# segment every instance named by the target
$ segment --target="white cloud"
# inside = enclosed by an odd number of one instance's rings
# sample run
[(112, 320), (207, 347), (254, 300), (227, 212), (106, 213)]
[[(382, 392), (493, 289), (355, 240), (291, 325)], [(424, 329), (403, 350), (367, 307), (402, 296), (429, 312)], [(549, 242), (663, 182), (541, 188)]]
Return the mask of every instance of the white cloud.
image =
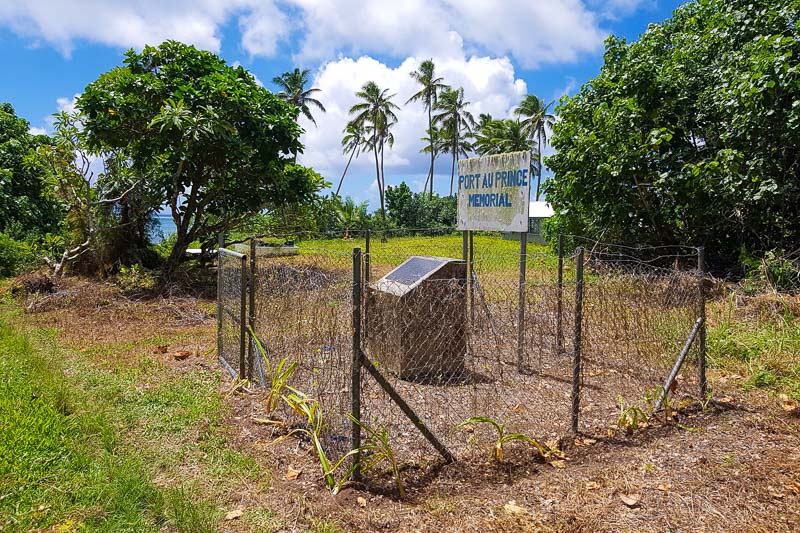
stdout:
[(77, 41), (84, 40), (114, 46), (141, 48), (145, 44), (158, 44), (167, 39), (174, 39), (216, 52), (220, 51), (221, 27), (232, 15), (249, 13), (256, 18), (248, 27), (248, 38), (264, 52), (274, 51), (265, 35), (272, 29), (279, 36), (282, 20), (270, 16), (277, 10), (271, 0), (118, 0), (112, 2), (104, 0), (83, 0), (67, 2), (60, 0), (28, 0), (24, 1), (2, 0), (0, 4), (0, 24), (8, 26), (18, 34), (51, 44), (68, 56)]
[(75, 110), (76, 102), (80, 95), (79, 93), (75, 93), (71, 99), (67, 97), (60, 97), (56, 99), (57, 105), (57, 111), (62, 112), (73, 113)]
[(454, 0), (383, 0), (364, 3), (359, 0), (293, 0), (301, 9), (306, 32), (298, 57), (305, 59), (328, 58), (332, 49), (347, 54), (387, 54), (395, 57), (436, 55), (441, 57), (460, 53), (462, 41), (468, 50), (493, 55), (511, 55), (525, 67), (535, 67), (543, 63), (574, 61), (580, 54), (598, 50), (606, 33), (599, 28), (596, 15), (580, 0), (549, 0), (545, 1), (509, 0), (502, 2), (462, 2)]
[(30, 127), (28, 132), (32, 135), (47, 135), (48, 133), (46, 129), (44, 128), (34, 127)]
[[(421, 189), (428, 169), (428, 156), (419, 152), (427, 125), (427, 114), (420, 103), (403, 104), (420, 88), (408, 74), (418, 67), (421, 59), (409, 56), (395, 69), (371, 57), (364, 56), (357, 59), (343, 58), (325, 64), (316, 74), (312, 85), (321, 89), (319, 96), (328, 113), (314, 112), (318, 127), (301, 117), (301, 125), (307, 130), (303, 138), (305, 152), (298, 161), (313, 167), (336, 186), (347, 160), (341, 149), (342, 130), (349, 119), (349, 109), (357, 100), (354, 94), (368, 81), (374, 81), (382, 88), (388, 88), (394, 96), (393, 101), (402, 108), (397, 112), (398, 122), (393, 131), (395, 138), (394, 147), (385, 153), (385, 169), (388, 184), (397, 184), (403, 179), (417, 190)], [(466, 100), (471, 102), (470, 109), (476, 118), (479, 113), (489, 113), (496, 117), (506, 116), (528, 91), (525, 82), (515, 77), (513, 67), (508, 58), (462, 57), (434, 58), (438, 74), (451, 86), (464, 88)], [(370, 200), (372, 208), (377, 207), (377, 192), (373, 186), (375, 179), (375, 164), (373, 153), (365, 153), (351, 164), (345, 183), (344, 192), (352, 192), (356, 201)], [(449, 186), (451, 160), (445, 154), (437, 160), (436, 186), (438, 191), (446, 193)]]
[(124, 47), (157, 44), (166, 39), (176, 39), (216, 52), (220, 51), (223, 29), (232, 19), (238, 22), (242, 49), (252, 56), (275, 56), (281, 42), (297, 40), (297, 58), (305, 61), (329, 59), (339, 53), (347, 55), (382, 54), (396, 58), (433, 56), (457, 58), (463, 49), (478, 55), (509, 56), (526, 68), (534, 68), (542, 64), (574, 61), (582, 54), (594, 52), (601, 48), (606, 32), (599, 25), (609, 12), (630, 14), (643, 0), (612, 0), (611, 4), (590, 0), (506, 0), (502, 2), (441, 0), (221, 0), (118, 0), (111, 2), (104, 0), (32, 0), (22, 1), (0, 0), (0, 25), (9, 26), (18, 34), (51, 44), (67, 55), (79, 40)]
[(241, 44), (244, 50), (251, 55), (272, 56), (276, 53), (279, 41), (283, 40), (289, 35), (291, 26), (288, 17), (271, 1), (258, 2), (253, 11), (239, 18), (239, 26), (241, 33)]

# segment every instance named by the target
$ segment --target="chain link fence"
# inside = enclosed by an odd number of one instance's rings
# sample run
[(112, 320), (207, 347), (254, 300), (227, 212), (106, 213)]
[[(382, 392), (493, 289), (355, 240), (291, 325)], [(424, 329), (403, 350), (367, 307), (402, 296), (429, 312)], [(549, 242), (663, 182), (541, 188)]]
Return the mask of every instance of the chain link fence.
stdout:
[[(699, 316), (704, 312), (697, 250), (692, 248), (631, 249), (571, 238), (577, 252), (554, 254), (542, 247), (530, 246), (521, 254), (519, 242), (505, 240), (496, 234), (390, 233), (351, 232), (321, 235), (299, 234), (261, 236), (238, 249), (252, 260), (220, 252), (220, 355), (229, 370), (245, 359), (245, 373), (269, 388), (280, 382), (278, 369), (293, 368), (285, 384), (318, 401), (326, 419), (322, 439), (331, 458), (341, 457), (361, 441), (360, 428), (347, 417), (353, 412), (368, 427), (384, 430), (399, 460), (423, 465), (441, 455), (449, 460), (483, 452), (494, 439), (487, 424), (458, 427), (472, 417), (490, 417), (511, 432), (521, 432), (545, 443), (577, 431), (595, 433), (619, 422), (620, 414), (638, 404), (643, 411), (664, 382)], [(236, 341), (241, 345), (241, 324), (227, 311), (241, 301), (243, 286), (249, 286), (249, 323), (259, 343), (249, 340), (243, 354), (235, 352)], [(684, 368), (673, 390), (695, 398), (702, 375)], [(291, 425), (303, 423), (283, 402), (275, 402), (271, 415)], [(697, 361), (703, 350), (702, 339), (693, 344), (690, 359)], [(240, 272), (249, 263), (244, 283)]]

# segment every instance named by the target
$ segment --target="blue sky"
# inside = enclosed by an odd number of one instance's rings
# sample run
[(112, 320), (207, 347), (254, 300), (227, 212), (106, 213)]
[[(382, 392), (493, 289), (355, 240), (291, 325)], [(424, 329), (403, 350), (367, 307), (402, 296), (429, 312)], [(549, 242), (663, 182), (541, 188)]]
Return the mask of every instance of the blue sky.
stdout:
[[(328, 113), (315, 113), (318, 127), (303, 120), (305, 152), (300, 161), (315, 168), (336, 186), (347, 159), (340, 151), (341, 134), (355, 90), (370, 79), (396, 93), (395, 102), (401, 106), (416, 89), (409, 75), (423, 59), (433, 58), (446, 83), (463, 87), (476, 119), (480, 112), (490, 112), (496, 119), (507, 115), (527, 92), (552, 100), (574, 92), (600, 70), (604, 38), (611, 34), (635, 40), (651, 23), (663, 21), (682, 2), (662, 0), (520, 0), (458, 2), (454, 0), (399, 0), (362, 2), (358, 0), (62, 0), (0, 0), (0, 101), (8, 101), (38, 131), (50, 131), (49, 115), (60, 109), (69, 109), (76, 94), (102, 73), (120, 64), (124, 50), (175, 38), (218, 53), (230, 63), (242, 64), (271, 90), (271, 78), (296, 66), (310, 69)], [(401, 110), (395, 133), (396, 143), (386, 160), (387, 185), (405, 180), (415, 190), (421, 189), (427, 170), (426, 156), (419, 153), (427, 119), (420, 104), (410, 104)], [(374, 165), (367, 156), (353, 162), (344, 183), (343, 193), (377, 208)], [(445, 155), (437, 161), (435, 186), (439, 193), (448, 193), (450, 162)]]

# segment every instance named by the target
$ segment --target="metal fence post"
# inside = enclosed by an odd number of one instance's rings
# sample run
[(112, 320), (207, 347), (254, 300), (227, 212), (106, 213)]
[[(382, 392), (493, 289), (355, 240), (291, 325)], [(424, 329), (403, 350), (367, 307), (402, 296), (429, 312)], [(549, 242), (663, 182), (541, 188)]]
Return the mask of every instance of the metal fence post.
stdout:
[(517, 344), (517, 369), (521, 374), (524, 369), (524, 343), (525, 321), (525, 306), (527, 251), (527, 232), (521, 232), (520, 237), (519, 279), (518, 306), (518, 321)]
[(251, 236), (250, 243), (250, 264), (248, 284), (248, 294), (249, 298), (248, 305), (249, 309), (248, 324), (247, 370), (247, 379), (252, 382), (253, 378), (253, 371), (255, 363), (254, 342), (253, 336), (255, 333), (255, 286), (256, 264), (256, 238)]
[[(360, 404), (361, 396), (361, 309), (362, 302), (361, 295), (361, 248), (354, 248), (353, 253), (352, 320), (352, 350), (351, 373), (351, 414), (354, 419), (352, 423), (351, 450), (359, 450), (361, 446), (361, 427), (359, 423), (361, 419), (361, 408)], [(360, 452), (355, 452), (354, 457), (354, 475), (356, 479), (360, 476), (359, 468)]]
[(704, 285), (706, 272), (704, 247), (697, 247), (697, 257), (699, 276), (698, 299), (698, 307), (699, 318), (702, 318), (702, 322), (698, 336), (698, 345), (699, 351), (697, 364), (700, 401), (705, 401), (707, 394), (706, 363), (706, 298)]
[[(365, 236), (365, 247), (363, 257), (363, 263), (364, 269), (362, 275), (363, 281), (362, 304), (364, 317), (368, 316), (368, 312), (367, 305), (368, 307), (367, 297), (369, 292), (371, 256), (370, 252), (371, 240), (371, 230), (367, 228)], [(363, 335), (367, 335), (367, 329), (366, 318), (363, 322)]]
[(222, 253), (221, 251), (224, 246), (224, 233), (220, 232), (218, 236), (217, 265), (217, 341), (218, 357), (223, 359), (223, 336), (222, 332), (223, 326), (223, 315), (224, 311), (222, 293), (223, 295), (223, 278)]
[(573, 360), (572, 396), (571, 426), (573, 433), (578, 433), (580, 404), (581, 353), (582, 329), (582, 315), (584, 284), (584, 250), (580, 246), (576, 251), (576, 291), (574, 333)]
[(558, 238), (558, 260), (557, 283), (556, 314), (556, 346), (557, 354), (560, 355), (564, 350), (563, 327), (563, 240), (563, 234), (559, 233)]
[(475, 316), (474, 279), (474, 236), (473, 231), (469, 231), (469, 240), (468, 245), (469, 249), (468, 266), (467, 270), (470, 306), (470, 326), (474, 326)]
[(365, 288), (369, 285), (370, 279), (370, 249), (371, 233), (370, 229), (367, 229), (365, 237), (364, 262), (364, 269), (363, 276)]
[(239, 379), (244, 380), (247, 375), (245, 351), (246, 353), (247, 319), (247, 287), (248, 283), (247, 256), (242, 255), (240, 265), (241, 276), (240, 297), (240, 335), (239, 358)]

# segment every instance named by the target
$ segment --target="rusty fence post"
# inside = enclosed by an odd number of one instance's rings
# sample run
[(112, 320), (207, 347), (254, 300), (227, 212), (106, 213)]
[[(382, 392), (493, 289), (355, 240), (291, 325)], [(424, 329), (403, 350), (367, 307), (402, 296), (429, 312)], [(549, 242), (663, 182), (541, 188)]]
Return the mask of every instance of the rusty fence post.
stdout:
[(704, 247), (697, 247), (697, 263), (699, 275), (698, 300), (698, 313), (699, 317), (702, 321), (698, 335), (698, 359), (697, 363), (698, 381), (700, 400), (702, 402), (706, 400), (707, 394), (706, 363), (706, 305), (705, 282), (706, 269), (705, 260), (705, 251)]
[[(361, 336), (361, 312), (362, 300), (361, 293), (362, 285), (361, 267), (362, 263), (361, 248), (354, 248), (352, 261), (353, 275), (352, 292), (352, 349), (351, 372), (351, 412), (352, 420), (351, 450), (359, 450), (361, 446)], [(356, 452), (353, 459), (354, 463), (354, 476), (357, 480), (360, 475), (360, 453)]]
[(576, 251), (576, 293), (574, 327), (572, 393), (571, 426), (573, 433), (578, 433), (579, 425), (580, 398), (581, 364), (582, 321), (584, 288), (584, 251), (581, 246)]

